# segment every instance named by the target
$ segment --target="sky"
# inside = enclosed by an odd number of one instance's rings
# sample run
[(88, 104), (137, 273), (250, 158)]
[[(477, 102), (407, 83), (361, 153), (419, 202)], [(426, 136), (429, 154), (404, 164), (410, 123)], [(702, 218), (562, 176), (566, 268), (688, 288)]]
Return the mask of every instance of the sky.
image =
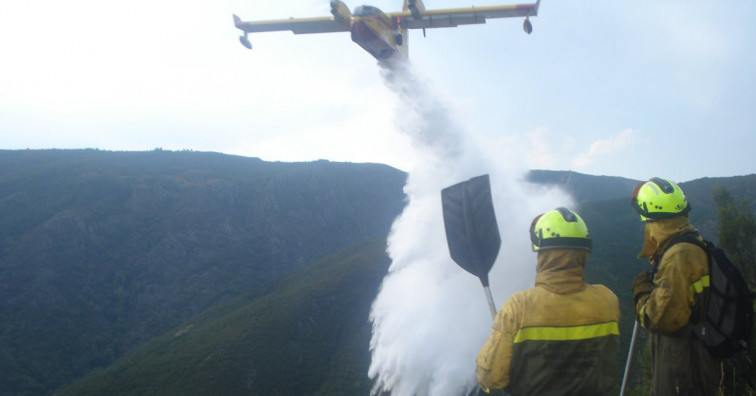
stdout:
[[(326, 160), (385, 163), (410, 172), (418, 166), (411, 140), (402, 132), (403, 114), (401, 103), (384, 84), (376, 60), (350, 40), (349, 34), (294, 35), (288, 32), (251, 35), (252, 52), (239, 45), (231, 14), (246, 20), (330, 15), (327, 0), (28, 0), (0, 4), (0, 149), (95, 148), (105, 150), (182, 150), (211, 151), (278, 161)], [(440, 29), (409, 33), (410, 59), (416, 74), (435, 90), (465, 131), (502, 155), (531, 169), (555, 169), (639, 179), (661, 176), (680, 182), (706, 177), (732, 176), (756, 173), (756, 110), (756, 1), (734, 0), (726, 3), (696, 0), (642, 0), (630, 2), (543, 0), (531, 36), (523, 33), (521, 19), (492, 19), (486, 24)], [(514, 3), (494, 0), (426, 0), (427, 9)], [(402, 1), (374, 0), (371, 4), (387, 11), (397, 11)]]

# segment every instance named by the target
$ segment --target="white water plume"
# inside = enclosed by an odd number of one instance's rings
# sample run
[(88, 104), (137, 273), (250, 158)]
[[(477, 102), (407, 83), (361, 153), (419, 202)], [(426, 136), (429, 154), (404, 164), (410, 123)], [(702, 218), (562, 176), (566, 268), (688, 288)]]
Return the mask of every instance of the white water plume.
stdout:
[(405, 190), (409, 197), (408, 205), (393, 225), (388, 248), (392, 263), (373, 304), (370, 319), (374, 325), (370, 347), (372, 359), (368, 375), (375, 383), (374, 394), (451, 396), (466, 395), (475, 389), (475, 357), (488, 335), (492, 321), (483, 289), (478, 278), (464, 271), (451, 260), (446, 242), (441, 206), (441, 189), (482, 174), (489, 174), (496, 215), (502, 240), (499, 256), (490, 273), (491, 289), (498, 309), (507, 297), (516, 291), (532, 286), (535, 274), (535, 255), (530, 251), (528, 228), (533, 217), (557, 206), (569, 206), (566, 195), (552, 191), (534, 190), (521, 180), (525, 172), (518, 158), (507, 158), (494, 150), (494, 146), (468, 132), (439, 95), (413, 74), (408, 67), (383, 70), (384, 83), (400, 98), (395, 121), (412, 142), (416, 165), (410, 172)]

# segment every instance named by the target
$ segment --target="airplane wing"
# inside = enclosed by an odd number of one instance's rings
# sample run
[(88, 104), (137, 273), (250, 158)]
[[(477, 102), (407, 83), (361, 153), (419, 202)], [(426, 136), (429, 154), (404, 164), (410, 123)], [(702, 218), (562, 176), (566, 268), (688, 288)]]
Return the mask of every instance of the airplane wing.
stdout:
[(468, 24), (485, 24), (487, 19), (492, 18), (523, 17), (536, 16), (538, 11), (539, 1), (532, 4), (522, 4), (499, 6), (471, 7), (467, 8), (427, 10), (423, 11), (419, 18), (414, 17), (410, 11), (387, 13), (392, 19), (399, 18), (401, 24), (404, 28), (411, 29), (418, 29), (452, 27)]
[(296, 34), (324, 33), (335, 32), (345, 32), (350, 31), (350, 25), (349, 21), (342, 22), (333, 17), (299, 18), (294, 18), (277, 20), (257, 21), (242, 21), (238, 16), (234, 15), (235, 26), (246, 33), (250, 33), (280, 31), (291, 31)]

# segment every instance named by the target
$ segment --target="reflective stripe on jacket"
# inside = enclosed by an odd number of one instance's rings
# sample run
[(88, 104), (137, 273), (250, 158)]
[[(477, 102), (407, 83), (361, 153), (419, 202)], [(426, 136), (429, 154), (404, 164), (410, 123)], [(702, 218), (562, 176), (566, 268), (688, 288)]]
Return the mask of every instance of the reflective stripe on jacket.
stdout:
[(584, 283), (584, 268), (589, 252), (577, 250), (556, 249), (542, 251), (538, 256), (536, 287), (516, 293), (508, 299), (495, 318), (490, 337), (480, 351), (477, 360), (478, 383), (484, 391), (507, 388), (512, 395), (603, 395), (612, 393), (616, 386), (620, 310), (617, 298), (608, 288), (601, 285), (588, 285)]

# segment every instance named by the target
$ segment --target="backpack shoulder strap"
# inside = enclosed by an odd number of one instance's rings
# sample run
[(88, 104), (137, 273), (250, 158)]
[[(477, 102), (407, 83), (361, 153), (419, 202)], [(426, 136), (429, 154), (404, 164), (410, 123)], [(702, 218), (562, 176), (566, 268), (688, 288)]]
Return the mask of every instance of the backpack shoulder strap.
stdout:
[(682, 233), (676, 236), (670, 243), (667, 247), (667, 250), (672, 246), (676, 244), (684, 242), (694, 244), (706, 250), (711, 243), (707, 241), (702, 241), (699, 239), (700, 233), (697, 231), (690, 230)]
[(655, 256), (654, 274), (658, 268), (665, 253), (673, 246), (679, 243), (690, 243), (695, 245), (701, 248), (708, 256), (711, 243), (705, 240), (703, 241), (699, 240), (700, 233), (697, 231), (689, 230), (675, 236), (662, 253)]

